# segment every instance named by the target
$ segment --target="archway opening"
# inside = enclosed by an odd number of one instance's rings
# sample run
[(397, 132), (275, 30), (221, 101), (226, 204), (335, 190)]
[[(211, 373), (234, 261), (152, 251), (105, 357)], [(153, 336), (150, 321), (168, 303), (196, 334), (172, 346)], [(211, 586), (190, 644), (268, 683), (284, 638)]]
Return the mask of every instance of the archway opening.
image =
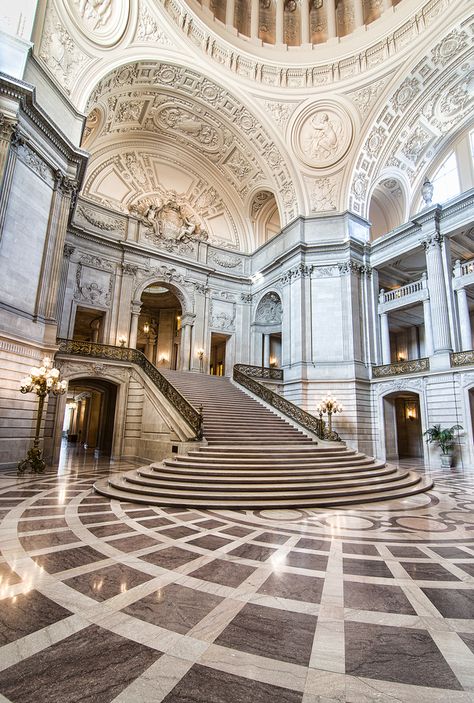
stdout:
[(387, 459), (423, 459), (423, 443), (421, 419), (419, 396), (415, 393), (407, 391), (401, 391), (384, 397), (384, 423), (386, 454)]
[(391, 231), (404, 222), (405, 208), (405, 200), (403, 191), (401, 185), (395, 178), (386, 178), (375, 187), (370, 200), (369, 213), (369, 220), (371, 224), (371, 241)]
[(105, 324), (105, 311), (79, 306), (77, 306), (74, 322), (73, 339), (75, 340), (91, 342), (103, 342)]
[(282, 364), (282, 321), (283, 309), (281, 299), (278, 293), (274, 291), (270, 291), (263, 296), (259, 302), (255, 314), (255, 320), (252, 326), (255, 337), (254, 343), (255, 353), (255, 363), (264, 367), (280, 367)]
[(112, 452), (115, 420), (115, 414), (117, 395), (117, 385), (105, 380), (92, 378), (81, 378), (70, 381), (62, 430), (62, 434), (68, 448), (92, 452), (97, 456), (111, 456)]
[(171, 369), (179, 369), (179, 362), (181, 342), (181, 327), (182, 307), (177, 295), (164, 283), (152, 283), (144, 290), (141, 296), (141, 307), (138, 325), (137, 344), (137, 349), (143, 352), (149, 361), (160, 368)]
[(259, 246), (268, 241), (279, 233), (281, 229), (281, 222), (277, 203), (274, 194), (266, 190), (261, 190), (254, 194), (251, 205), (251, 218), (253, 223), (256, 246)]

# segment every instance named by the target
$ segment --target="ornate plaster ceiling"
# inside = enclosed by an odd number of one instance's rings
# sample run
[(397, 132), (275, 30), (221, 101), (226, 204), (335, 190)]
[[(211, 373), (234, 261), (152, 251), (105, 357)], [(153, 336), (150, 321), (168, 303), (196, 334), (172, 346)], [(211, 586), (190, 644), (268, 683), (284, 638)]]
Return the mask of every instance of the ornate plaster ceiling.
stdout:
[(138, 62), (114, 70), (98, 83), (89, 100), (84, 146), (92, 153), (84, 188), (84, 195), (125, 211), (142, 198), (162, 195), (171, 189), (187, 198), (191, 206), (200, 207), (213, 242), (245, 250), (255, 247), (250, 226), (251, 201), (258, 190), (272, 191), (277, 199), (282, 222), (287, 222), (296, 216), (298, 207), (294, 178), (279, 148), (268, 132), (249, 110), (225, 89), (191, 69), (166, 63)]

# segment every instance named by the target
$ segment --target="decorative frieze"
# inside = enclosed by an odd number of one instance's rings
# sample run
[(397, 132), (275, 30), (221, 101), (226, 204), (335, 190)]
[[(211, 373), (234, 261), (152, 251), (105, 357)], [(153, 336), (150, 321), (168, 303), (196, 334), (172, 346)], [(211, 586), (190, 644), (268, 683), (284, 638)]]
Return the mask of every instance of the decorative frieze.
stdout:
[(280, 280), (283, 285), (291, 283), (294, 279), (309, 277), (312, 273), (314, 269), (313, 265), (300, 264), (294, 268), (289, 270), (282, 276)]

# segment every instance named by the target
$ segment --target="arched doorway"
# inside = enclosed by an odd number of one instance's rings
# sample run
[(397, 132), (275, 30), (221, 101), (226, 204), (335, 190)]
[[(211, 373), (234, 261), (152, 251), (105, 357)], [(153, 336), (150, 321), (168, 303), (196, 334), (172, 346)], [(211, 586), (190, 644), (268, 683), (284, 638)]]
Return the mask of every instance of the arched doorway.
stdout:
[(422, 459), (424, 455), (422, 429), (419, 397), (417, 393), (406, 391), (400, 391), (383, 397), (385, 439), (386, 455), (387, 459)]
[(152, 283), (146, 287), (141, 296), (141, 308), (139, 318), (136, 348), (143, 352), (149, 361), (160, 368), (173, 369), (179, 368), (181, 337), (182, 306), (176, 294), (164, 283)]
[(97, 456), (111, 456), (113, 443), (117, 394), (117, 386), (107, 380), (88, 378), (78, 378), (69, 382), (62, 433), (68, 447), (91, 451)]
[(270, 291), (265, 294), (258, 303), (255, 315), (255, 320), (253, 324), (254, 337), (255, 359), (256, 365), (261, 365), (265, 367), (280, 367), (282, 362), (282, 319), (283, 311), (281, 299), (278, 293), (274, 291)]
[(403, 189), (400, 182), (395, 178), (386, 178), (377, 184), (372, 193), (369, 209), (369, 220), (371, 224), (371, 239), (372, 241), (392, 230), (400, 224), (405, 221), (405, 198)]

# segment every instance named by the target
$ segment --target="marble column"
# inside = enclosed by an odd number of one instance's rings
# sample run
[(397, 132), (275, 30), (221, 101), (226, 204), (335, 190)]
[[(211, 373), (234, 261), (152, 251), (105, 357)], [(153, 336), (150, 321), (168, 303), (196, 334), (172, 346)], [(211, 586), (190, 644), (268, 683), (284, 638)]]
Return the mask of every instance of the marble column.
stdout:
[(444, 275), (442, 255), (442, 251), (443, 235), (436, 233), (427, 238), (423, 243), (426, 253), (427, 274), (431, 308), (433, 339), (433, 354), (448, 352), (452, 351), (452, 345), (449, 322), (448, 305)]
[(233, 27), (234, 25), (235, 0), (227, 0), (226, 5), (226, 13), (225, 20), (227, 27)]
[(424, 324), (425, 346), (425, 357), (430, 357), (433, 353), (433, 336), (432, 327), (431, 312), (430, 299), (423, 300)]
[(335, 0), (324, 0), (324, 6), (326, 10), (327, 26), (327, 39), (335, 38), (337, 36), (336, 13), (336, 7)]
[(457, 296), (460, 328), (461, 344), (461, 351), (468, 351), (472, 349), (472, 333), (470, 315), (466, 288), (463, 287), (456, 290)]
[(188, 322), (182, 322), (181, 331), (180, 359), (179, 370), (188, 371), (190, 367), (190, 349), (192, 329), (192, 324)]
[(364, 15), (363, 0), (353, 0), (354, 6), (354, 29), (355, 29), (364, 25)]
[(0, 112), (0, 234), (3, 228), (3, 223), (7, 207), (15, 165), (17, 153), (15, 146), (19, 139), (16, 131), (17, 121)]
[(263, 364), (266, 368), (270, 366), (270, 334), (264, 334), (263, 337)]
[(251, 0), (251, 11), (250, 34), (251, 39), (258, 39), (259, 29), (259, 0)]
[(138, 326), (139, 318), (142, 302), (140, 301), (134, 301), (132, 305), (129, 340), (129, 348), (136, 348), (137, 343), (138, 331)]
[(37, 300), (36, 313), (39, 317), (49, 321), (55, 321), (56, 305), (60, 283), (61, 269), (64, 253), (64, 248), (71, 202), (76, 190), (76, 184), (72, 181), (59, 170), (54, 173), (55, 186), (51, 203), (48, 226), (42, 264), (41, 275), (38, 287), (39, 294)]
[(305, 44), (310, 43), (310, 25), (309, 21), (310, 17), (309, 0), (301, 0), (301, 44)]
[(381, 338), (382, 350), (382, 364), (386, 365), (391, 363), (390, 338), (389, 328), (388, 313), (381, 313), (380, 316)]
[(284, 43), (284, 0), (276, 0), (276, 36), (275, 43), (280, 44)]

